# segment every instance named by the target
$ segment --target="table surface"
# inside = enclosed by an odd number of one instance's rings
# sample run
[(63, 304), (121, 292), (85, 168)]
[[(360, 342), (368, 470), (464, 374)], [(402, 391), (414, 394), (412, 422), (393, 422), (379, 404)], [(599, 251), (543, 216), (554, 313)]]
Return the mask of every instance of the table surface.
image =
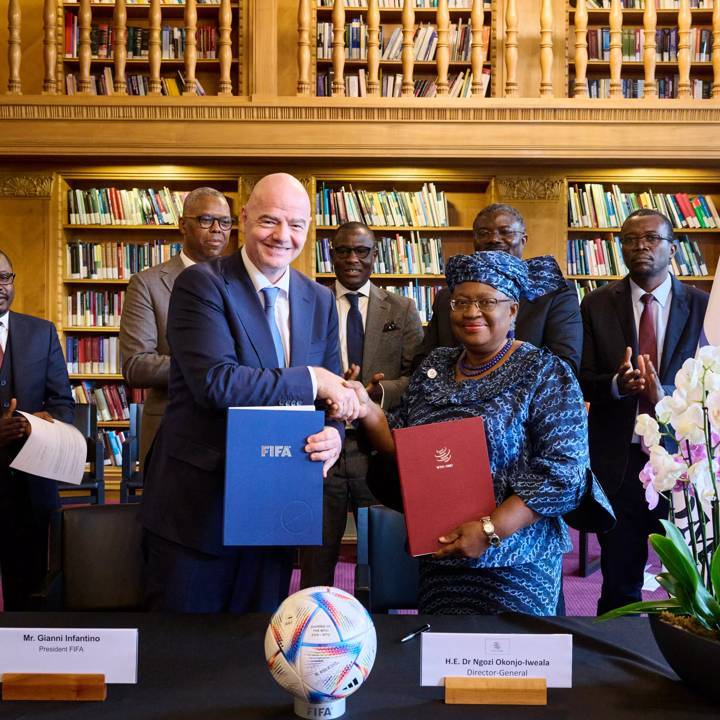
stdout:
[[(607, 720), (644, 717), (675, 718), (719, 717), (718, 707), (680, 682), (658, 652), (646, 618), (625, 618), (601, 624), (593, 618), (537, 618), (513, 615), (460, 617), (374, 616), (378, 637), (378, 651), (375, 665), (365, 685), (347, 699), (347, 719), (382, 718), (417, 720), (467, 718), (497, 719), (572, 718)], [(0, 627), (137, 627), (140, 631), (139, 684), (108, 686), (108, 699), (102, 703), (0, 702), (0, 719), (103, 720), (107, 719), (160, 720), (231, 720), (293, 717), (291, 697), (275, 684), (265, 666), (263, 643), (268, 617), (260, 615), (232, 616), (199, 616), (138, 613), (0, 613)], [(471, 706), (445, 705), (442, 701), (443, 689), (419, 686), (420, 642), (399, 643), (400, 637), (428, 621), (436, 632), (565, 633), (573, 634), (573, 689), (548, 689), (548, 706)]]

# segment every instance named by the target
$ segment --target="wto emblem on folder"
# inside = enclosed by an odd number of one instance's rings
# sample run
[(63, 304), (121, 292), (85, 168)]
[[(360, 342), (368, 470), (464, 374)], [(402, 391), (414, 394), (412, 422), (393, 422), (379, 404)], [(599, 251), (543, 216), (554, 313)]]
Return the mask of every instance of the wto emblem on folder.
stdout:
[(324, 414), (313, 409), (302, 410), (279, 407), (260, 408), (232, 408), (228, 410), (223, 541), (225, 545), (271, 546), (284, 545), (318, 545), (322, 543), (322, 508), (323, 490), (322, 463), (311, 461), (304, 449), (307, 437), (323, 430)]

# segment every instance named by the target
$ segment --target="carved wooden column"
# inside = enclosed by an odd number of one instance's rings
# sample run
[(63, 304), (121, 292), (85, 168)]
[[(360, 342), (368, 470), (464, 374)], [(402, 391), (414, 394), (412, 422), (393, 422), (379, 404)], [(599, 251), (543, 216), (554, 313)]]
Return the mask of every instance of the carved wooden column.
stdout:
[(298, 46), (297, 51), (298, 77), (297, 94), (300, 96), (307, 96), (311, 95), (310, 88), (311, 42), (310, 43), (311, 20), (311, 0), (299, 0), (297, 21), (298, 25)]
[(690, 71), (691, 60), (690, 55), (690, 41), (691, 25), (692, 21), (689, 0), (680, 0), (678, 15), (678, 72), (679, 76), (678, 89), (678, 98), (691, 98)]
[(116, 0), (113, 18), (114, 37), (113, 42), (114, 74), (114, 94), (123, 95), (127, 95), (126, 67), (127, 55), (127, 13), (125, 0)]
[(713, 10), (712, 22), (713, 42), (712, 56), (713, 70), (712, 98), (720, 98), (720, 0), (715, 0)]
[(518, 51), (518, 19), (517, 4), (516, 0), (506, 0), (505, 17), (505, 61), (506, 69), (505, 92), (505, 97), (517, 97), (519, 93), (517, 77)]
[(380, 58), (379, 39), (380, 16), (378, 0), (368, 0), (368, 11), (367, 15), (368, 33), (368, 60), (367, 89), (368, 95), (378, 95), (380, 92), (379, 79), (379, 62)]
[(149, 12), (149, 70), (150, 74), (149, 83), (149, 95), (161, 95), (161, 90), (160, 70), (161, 68), (161, 26), (162, 22), (161, 13), (161, 0), (151, 0)]
[(646, 3), (643, 19), (644, 47), (643, 55), (644, 71), (644, 98), (657, 98), (656, 65), (656, 36), (657, 14), (654, 2)]
[(622, 98), (622, 84), (621, 80), (622, 62), (622, 24), (623, 20), (621, 2), (620, 0), (611, 0), (610, 15), (610, 98)]
[(52, 95), (57, 94), (57, 42), (56, 36), (57, 28), (57, 5), (56, 0), (45, 0), (44, 5), (43, 19), (44, 27), (44, 37), (43, 41), (44, 51), (44, 77), (42, 93)]
[(553, 97), (552, 71), (553, 61), (553, 44), (552, 35), (553, 17), (552, 0), (542, 0), (540, 22), (540, 58), (541, 72), (540, 97)]
[(79, 10), (78, 20), (79, 36), (78, 52), (79, 64), (79, 81), (78, 86), (79, 94), (90, 94), (91, 90), (90, 70), (91, 56), (91, 36), (92, 14), (90, 0), (81, 0)]
[(332, 60), (334, 76), (332, 86), (332, 95), (345, 96), (344, 72), (345, 56), (344, 34), (345, 30), (345, 15), (344, 0), (335, 0), (332, 14), (333, 28), (333, 39)]
[(449, 37), (449, 30), (450, 20), (448, 6), (448, 0), (438, 0), (436, 17), (437, 31), (438, 38), (436, 55), (437, 73), (437, 94), (441, 96), (447, 95), (449, 87), (448, 82), (448, 71), (450, 58)]
[(484, 0), (473, 0), (471, 12), (471, 66), (473, 77), (472, 85), (471, 89), (472, 95), (484, 95), (484, 91), (482, 79), (485, 56), (485, 50), (483, 42), (484, 10)]
[(184, 71), (185, 69), (185, 87), (183, 91), (183, 95), (193, 96), (197, 94), (196, 77), (197, 49), (197, 40), (196, 36), (197, 26), (197, 13), (196, 0), (186, 0), (184, 19), (186, 38)]
[(21, 56), (21, 13), (19, 0), (9, 0), (8, 7), (8, 62), (9, 70), (7, 94), (14, 95), (21, 95), (21, 80), (20, 76)]
[(218, 55), (220, 67), (220, 76), (218, 84), (218, 95), (225, 96), (232, 95), (232, 82), (231, 77), (232, 55), (232, 42), (231, 38), (232, 28), (232, 17), (231, 4), (230, 0), (221, 0), (219, 15), (219, 28)]
[(402, 47), (402, 96), (414, 96), (414, 91), (413, 73), (414, 71), (414, 45), (413, 38), (415, 26), (414, 0), (404, 0), (404, 4), (402, 12), (402, 32), (403, 36)]
[(575, 40), (575, 76), (573, 93), (574, 97), (584, 98), (588, 97), (587, 82), (588, 47), (587, 38), (588, 19), (587, 4), (586, 0), (577, 0), (574, 18)]

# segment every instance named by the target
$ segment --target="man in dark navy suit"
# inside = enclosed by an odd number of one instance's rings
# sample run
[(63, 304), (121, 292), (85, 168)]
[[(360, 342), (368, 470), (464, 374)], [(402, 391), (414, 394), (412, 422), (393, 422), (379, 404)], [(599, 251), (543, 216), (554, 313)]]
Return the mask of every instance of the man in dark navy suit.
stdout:
[(51, 512), (59, 505), (57, 485), (54, 481), (16, 471), (9, 466), (30, 431), (29, 421), (14, 410), (31, 413), (48, 421), (59, 420), (72, 423), (74, 407), (66, 366), (54, 326), (49, 321), (10, 311), (15, 293), (15, 275), (9, 258), (0, 250), (0, 566), (5, 611), (29, 610), (31, 594), (41, 589), (47, 569), (49, 520)]
[[(582, 344), (582, 326), (577, 295), (574, 289), (569, 286), (531, 301), (521, 300), (516, 320), (515, 337), (538, 347), (545, 347), (569, 364), (576, 375), (579, 369)], [(523, 217), (514, 207), (504, 204), (492, 204), (482, 209), (475, 218), (473, 225), (473, 238), (475, 251), (499, 250), (507, 252), (521, 259), (528, 239)], [(450, 291), (446, 287), (438, 293), (434, 302), (431, 321), (426, 329), (423, 344), (413, 363), (415, 368), (429, 352), (437, 347), (459, 345), (450, 327)]]
[(695, 354), (709, 296), (704, 292), (680, 282), (669, 273), (669, 266), (676, 249), (672, 224), (665, 216), (653, 210), (643, 209), (634, 212), (626, 219), (621, 231), (622, 254), (629, 271), (628, 276), (598, 289), (585, 297), (581, 307), (584, 329), (584, 341), (580, 380), (586, 401), (590, 402), (589, 433), (591, 467), (609, 498), (617, 519), (615, 529), (599, 536), (603, 581), (598, 614), (640, 599), (648, 552), (647, 541), (650, 532), (663, 532), (658, 520), (669, 513), (664, 498), (653, 511), (649, 510), (638, 475), (648, 459), (633, 428), (638, 411), (651, 413), (662, 396), (674, 392), (674, 376), (685, 360)]
[[(293, 556), (287, 548), (225, 547), (222, 542), (225, 445), (228, 406), (308, 405), (321, 401), (340, 420), (356, 419), (359, 409), (356, 396), (340, 376), (337, 311), (333, 294), (288, 266), (303, 250), (311, 220), (310, 201), (304, 187), (292, 176), (280, 173), (267, 176), (257, 183), (242, 213), (245, 243), (241, 251), (187, 268), (175, 281), (168, 314), (168, 340), (171, 351), (169, 403), (148, 460), (141, 510), (147, 561), (147, 600), (151, 609), (186, 612), (273, 611), (288, 592)], [(323, 462), (325, 473), (336, 460), (342, 445), (343, 423), (334, 419), (319, 433), (308, 438), (307, 450), (312, 461)]]

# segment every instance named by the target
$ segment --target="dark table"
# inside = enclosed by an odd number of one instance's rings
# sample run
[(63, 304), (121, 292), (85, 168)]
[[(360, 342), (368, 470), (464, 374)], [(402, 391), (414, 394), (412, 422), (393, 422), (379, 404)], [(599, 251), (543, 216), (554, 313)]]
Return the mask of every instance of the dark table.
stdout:
[[(601, 624), (590, 618), (533, 618), (524, 616), (472, 617), (375, 616), (379, 651), (368, 682), (348, 699), (346, 717), (400, 720), (471, 718), (496, 719), (572, 718), (605, 720), (720, 717), (720, 708), (682, 684), (663, 660), (655, 644), (646, 618), (625, 618)], [(139, 683), (135, 685), (110, 685), (105, 703), (0, 702), (0, 719), (117, 720), (227, 720), (293, 718), (291, 697), (275, 684), (265, 666), (263, 643), (268, 617), (259, 615), (235, 616), (190, 616), (150, 614), (0, 613), (0, 627), (138, 627), (140, 631)], [(573, 689), (549, 689), (546, 707), (444, 705), (442, 688), (419, 687), (419, 640), (400, 644), (398, 639), (427, 620), (435, 632), (568, 633), (573, 635)]]

